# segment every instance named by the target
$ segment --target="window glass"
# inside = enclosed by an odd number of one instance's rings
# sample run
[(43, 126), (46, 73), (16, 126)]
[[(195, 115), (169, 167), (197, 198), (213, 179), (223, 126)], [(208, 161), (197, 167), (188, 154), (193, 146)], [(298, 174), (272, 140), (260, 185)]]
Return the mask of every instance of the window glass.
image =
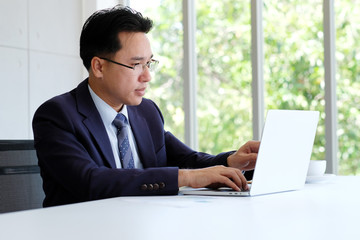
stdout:
[[(199, 150), (214, 153), (234, 149), (252, 137), (251, 66), (251, 42), (250, 1), (214, 1), (196, 0), (197, 25), (196, 42), (197, 42), (198, 80), (197, 106)], [(320, 121), (311, 159), (325, 159), (325, 115), (323, 51), (323, 1), (283, 0), (276, 1), (264, 0), (263, 15), (264, 39), (264, 51), (265, 109), (303, 109), (320, 111)], [(170, 0), (164, 1), (131, 0), (131, 6), (140, 11), (154, 20), (154, 28), (149, 34), (152, 44), (154, 55), (160, 62), (159, 70), (155, 73), (146, 97), (153, 99), (160, 107), (164, 115), (166, 128), (182, 140), (184, 136), (184, 124), (182, 66), (183, 49), (182, 42), (183, 31), (182, 26), (182, 1)], [(360, 174), (359, 138), (360, 134), (359, 125), (360, 98), (358, 96), (360, 69), (360, 42), (356, 40), (360, 37), (359, 16), (360, 5), (349, 0), (335, 1), (337, 80), (339, 155), (339, 175)]]
[(196, 39), (197, 51), (198, 79), (197, 106), (198, 128), (199, 150), (215, 154), (224, 151), (237, 149), (244, 143), (252, 138), (252, 125), (251, 74), (251, 35), (250, 12), (250, 1), (240, 1), (226, 0), (218, 1), (196, 0), (197, 22), (197, 30)]
[(325, 108), (324, 75), (323, 58), (324, 54), (323, 39), (323, 19), (322, 0), (282, 0), (276, 1), (264, 0), (263, 15), (264, 41), (264, 58), (265, 101), (266, 109), (284, 109), (315, 110), (320, 111), (320, 118), (316, 137), (313, 150), (312, 159), (325, 159)]
[(165, 120), (165, 129), (172, 132), (178, 138), (183, 141), (184, 139), (184, 122), (183, 99), (183, 82), (181, 73), (183, 57), (183, 46), (182, 7), (182, 2), (174, 0), (161, 1), (159, 0), (137, 0), (130, 2), (130, 6), (141, 13), (145, 16), (153, 20), (154, 26), (148, 35), (151, 42), (152, 49), (155, 59), (160, 61), (157, 71), (155, 72), (151, 81), (145, 97), (153, 100), (158, 105), (162, 112)]
[(336, 75), (337, 85), (338, 115), (339, 156), (339, 174), (350, 175), (360, 175), (360, 116), (360, 38), (360, 14), (360, 1), (344, 0), (339, 1), (334, 1), (336, 32), (336, 45), (337, 77)]

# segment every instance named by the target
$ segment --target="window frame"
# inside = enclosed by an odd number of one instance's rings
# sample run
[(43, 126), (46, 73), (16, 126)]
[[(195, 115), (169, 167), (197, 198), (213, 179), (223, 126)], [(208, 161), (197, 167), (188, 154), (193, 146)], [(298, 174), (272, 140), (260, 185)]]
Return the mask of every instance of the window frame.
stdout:
[[(326, 143), (325, 147), (327, 166), (327, 173), (338, 174), (338, 152), (337, 119), (336, 75), (335, 42), (335, 25), (334, 0), (323, 0), (323, 18), (324, 40), (325, 97), (325, 133)], [(183, 15), (184, 37), (183, 41), (184, 47), (184, 57), (183, 61), (184, 67), (183, 77), (184, 81), (184, 103), (185, 125), (185, 144), (196, 150), (198, 149), (197, 119), (196, 114), (197, 71), (196, 52), (196, 1), (190, 0), (182, 0), (183, 8)], [(264, 41), (263, 37), (262, 14), (263, 0), (251, 0), (251, 22), (252, 42), (251, 46), (252, 70), (252, 89), (253, 139), (258, 140), (261, 138), (261, 133), (264, 122), (264, 113), (265, 109), (264, 94), (264, 78), (263, 69), (264, 55), (263, 51)], [(129, 5), (130, 0), (119, 1), (125, 5)]]

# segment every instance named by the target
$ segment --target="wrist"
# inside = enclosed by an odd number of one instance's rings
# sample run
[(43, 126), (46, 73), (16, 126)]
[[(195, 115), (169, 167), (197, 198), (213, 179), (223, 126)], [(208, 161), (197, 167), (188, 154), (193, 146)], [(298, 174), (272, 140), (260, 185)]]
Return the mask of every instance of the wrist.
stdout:
[(178, 174), (178, 187), (189, 186), (189, 170), (183, 169), (179, 169)]
[(235, 155), (235, 150), (234, 152), (230, 153), (227, 158), (227, 161), (226, 162), (228, 167), (232, 167), (232, 160), (234, 153)]

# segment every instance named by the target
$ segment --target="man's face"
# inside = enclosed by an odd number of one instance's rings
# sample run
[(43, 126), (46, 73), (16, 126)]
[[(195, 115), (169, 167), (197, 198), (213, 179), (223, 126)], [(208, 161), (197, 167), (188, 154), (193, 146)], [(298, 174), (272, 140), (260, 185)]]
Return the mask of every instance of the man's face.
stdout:
[[(123, 104), (130, 105), (139, 105), (141, 102), (147, 87), (147, 83), (152, 79), (148, 68), (146, 66), (141, 73), (136, 73), (133, 69), (118, 65), (105, 60), (101, 59), (103, 72), (103, 76), (99, 83), (101, 91), (100, 97), (117, 111), (122, 108)], [(143, 65), (152, 59), (152, 53), (149, 41), (145, 33), (137, 32), (139, 33), (121, 32), (118, 36), (123, 47), (110, 59), (119, 63), (133, 67), (137, 64)]]

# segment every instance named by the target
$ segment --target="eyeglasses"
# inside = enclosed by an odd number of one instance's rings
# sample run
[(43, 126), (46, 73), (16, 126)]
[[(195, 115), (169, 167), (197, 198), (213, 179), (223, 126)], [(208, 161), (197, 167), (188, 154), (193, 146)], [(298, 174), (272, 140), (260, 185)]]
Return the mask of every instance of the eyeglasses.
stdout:
[(149, 61), (144, 64), (137, 63), (133, 66), (129, 66), (112, 60), (107, 58), (101, 57), (99, 57), (99, 58), (115, 64), (131, 69), (133, 69), (133, 71), (135, 74), (139, 74), (143, 73), (143, 72), (146, 66), (149, 70), (150, 71), (154, 71), (158, 65), (159, 61), (154, 59), (150, 59), (150, 61)]

